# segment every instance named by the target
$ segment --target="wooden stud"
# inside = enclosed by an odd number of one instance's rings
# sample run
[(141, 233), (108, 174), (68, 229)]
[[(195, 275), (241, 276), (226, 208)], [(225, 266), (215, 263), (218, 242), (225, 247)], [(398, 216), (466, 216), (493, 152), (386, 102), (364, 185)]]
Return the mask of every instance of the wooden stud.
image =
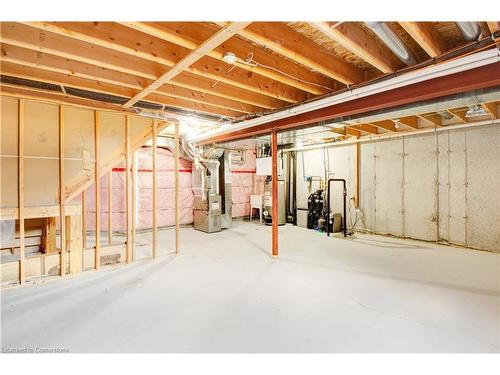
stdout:
[(273, 129), (272, 135), (272, 139), (271, 143), (272, 149), (272, 256), (278, 256), (278, 195), (278, 175), (277, 171), (278, 165), (278, 148), (277, 131)]
[(132, 219), (132, 226), (131, 230), (132, 238), (131, 251), (132, 261), (136, 260), (136, 229), (137, 221), (138, 199), (139, 195), (138, 188), (138, 151), (133, 150), (132, 155), (132, 171), (131, 175), (132, 181), (131, 195), (132, 201), (132, 211), (131, 215)]
[(179, 193), (179, 134), (179, 123), (175, 121), (175, 146), (174, 150), (175, 168), (175, 254), (178, 255), (179, 253), (180, 239), (179, 241), (180, 223), (180, 216)]
[(108, 174), (108, 207), (108, 244), (111, 245), (113, 241), (113, 222), (112, 220), (113, 216), (112, 212), (113, 208), (113, 194), (112, 185), (113, 187), (112, 176), (113, 170), (111, 169)]
[(98, 111), (94, 111), (94, 122), (95, 128), (94, 132), (95, 140), (95, 184), (94, 182), (95, 190), (95, 269), (99, 269), (101, 264), (100, 263), (100, 252), (101, 246), (100, 231), (101, 227), (100, 202), (101, 202), (100, 195), (100, 185), (101, 187), (100, 178), (100, 117)]
[(153, 120), (152, 129), (152, 158), (153, 180), (152, 203), (152, 222), (153, 224), (152, 237), (153, 235), (152, 242), (153, 258), (157, 258), (158, 254), (157, 243), (158, 234), (157, 221), (157, 124), (156, 120)]
[(496, 21), (491, 21), (486, 23), (491, 33), (492, 34), (500, 30), (500, 22)]
[(64, 151), (64, 130), (65, 126), (64, 119), (64, 106), (60, 104), (59, 109), (59, 179), (60, 183), (59, 192), (60, 218), (60, 275), (64, 276), (66, 272), (66, 234), (65, 203), (65, 190), (64, 167), (65, 154)]
[(82, 237), (83, 249), (87, 249), (87, 243), (86, 239), (87, 235), (86, 222), (86, 211), (85, 213), (86, 207), (85, 190), (83, 190), (81, 194), (82, 218)]
[(25, 267), (25, 230), (24, 207), (24, 119), (25, 121), (24, 111), (25, 103), (24, 99), (19, 99), (18, 116), (18, 204), (19, 238), (20, 257), (19, 264), (19, 280), (20, 284), (24, 284), (26, 276)]
[(132, 258), (132, 236), (131, 232), (132, 228), (132, 215), (131, 208), (132, 210), (131, 193), (131, 165), (132, 159), (130, 143), (130, 116), (126, 114), (125, 135), (126, 163), (126, 179), (125, 184), (126, 206), (126, 262), (131, 264)]

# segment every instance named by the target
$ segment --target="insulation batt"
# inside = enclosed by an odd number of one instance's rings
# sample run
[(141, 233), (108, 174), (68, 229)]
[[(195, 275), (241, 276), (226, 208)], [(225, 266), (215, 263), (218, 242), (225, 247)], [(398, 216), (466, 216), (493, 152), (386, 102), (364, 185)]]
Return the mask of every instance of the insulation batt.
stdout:
[[(175, 197), (174, 158), (173, 152), (168, 149), (158, 148), (157, 165), (157, 195), (158, 227), (171, 226), (175, 224)], [(152, 156), (150, 147), (142, 147), (138, 152), (138, 175), (136, 200), (137, 208), (137, 219), (136, 226), (138, 230), (152, 228)], [(232, 216), (236, 218), (249, 215), (250, 208), (249, 201), (253, 190), (255, 171), (255, 155), (253, 151), (246, 151), (246, 160), (244, 164), (232, 164)], [(113, 230), (123, 232), (126, 228), (125, 173), (125, 166), (121, 165), (113, 168), (112, 183), (112, 190)], [(193, 224), (193, 214), (192, 165), (190, 160), (181, 158), (180, 163), (179, 184), (180, 224)], [(88, 230), (94, 230), (95, 226), (94, 209), (95, 211), (94, 186), (90, 186), (85, 192), (86, 206), (86, 224)], [(101, 230), (107, 230), (108, 184), (108, 175), (101, 177)]]

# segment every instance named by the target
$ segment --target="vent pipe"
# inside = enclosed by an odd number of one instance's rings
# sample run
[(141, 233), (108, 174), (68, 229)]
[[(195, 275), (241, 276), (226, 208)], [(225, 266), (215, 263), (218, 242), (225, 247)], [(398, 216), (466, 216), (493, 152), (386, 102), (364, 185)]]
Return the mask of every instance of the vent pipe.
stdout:
[(481, 29), (478, 23), (479, 22), (456, 22), (456, 24), (463, 36), (467, 41), (473, 41), (478, 40), (481, 35)]
[(365, 22), (366, 26), (374, 32), (384, 43), (401, 61), (407, 65), (414, 65), (415, 61), (406, 47), (402, 41), (385, 22)]

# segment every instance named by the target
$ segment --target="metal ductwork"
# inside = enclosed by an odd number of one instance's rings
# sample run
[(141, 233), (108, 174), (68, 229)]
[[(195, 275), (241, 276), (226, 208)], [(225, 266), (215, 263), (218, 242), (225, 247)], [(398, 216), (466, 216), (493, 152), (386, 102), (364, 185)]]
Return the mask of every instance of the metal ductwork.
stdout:
[(469, 41), (473, 41), (478, 40), (481, 35), (481, 29), (478, 22), (456, 22), (456, 24), (459, 29), (464, 37), (465, 40)]
[(382, 22), (365, 22), (366, 26), (372, 30), (384, 43), (401, 61), (407, 65), (414, 65), (415, 61), (410, 53), (402, 41), (392, 30), (386, 23)]

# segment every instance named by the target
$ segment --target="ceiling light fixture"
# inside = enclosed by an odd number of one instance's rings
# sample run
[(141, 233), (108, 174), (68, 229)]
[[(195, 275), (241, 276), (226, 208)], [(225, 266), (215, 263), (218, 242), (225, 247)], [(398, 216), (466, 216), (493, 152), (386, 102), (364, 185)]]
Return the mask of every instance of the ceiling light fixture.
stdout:
[(227, 63), (228, 64), (233, 65), (236, 63), (237, 59), (236, 55), (232, 52), (225, 52), (223, 56), (223, 61)]
[(489, 114), (482, 106), (478, 105), (475, 105), (471, 107), (467, 111), (465, 115), (466, 118), (477, 117), (484, 116)]

